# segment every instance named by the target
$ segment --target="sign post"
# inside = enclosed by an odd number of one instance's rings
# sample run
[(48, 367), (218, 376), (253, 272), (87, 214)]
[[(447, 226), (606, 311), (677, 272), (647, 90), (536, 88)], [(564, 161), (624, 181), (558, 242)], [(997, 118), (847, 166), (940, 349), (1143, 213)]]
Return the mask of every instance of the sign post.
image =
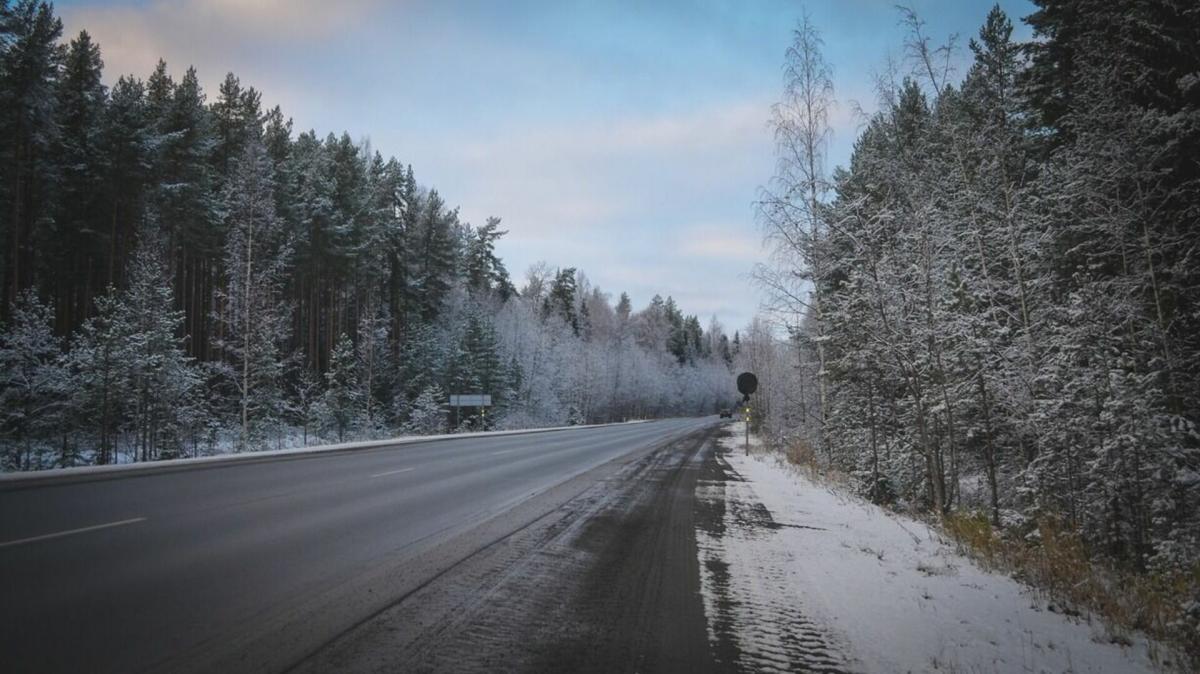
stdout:
[(755, 392), (758, 384), (756, 376), (752, 373), (748, 372), (744, 372), (737, 376), (736, 380), (738, 391), (743, 394), (743, 402), (745, 406), (743, 410), (743, 417), (745, 428), (744, 450), (747, 455), (749, 454), (749, 431), (751, 419), (751, 408), (749, 404), (751, 394)]
[(492, 405), (491, 394), (451, 394), (449, 397), (449, 406), (454, 407), (454, 421), (456, 430), (459, 419), (459, 408), (464, 407), (480, 408), (483, 422), (486, 424), (486, 408)]

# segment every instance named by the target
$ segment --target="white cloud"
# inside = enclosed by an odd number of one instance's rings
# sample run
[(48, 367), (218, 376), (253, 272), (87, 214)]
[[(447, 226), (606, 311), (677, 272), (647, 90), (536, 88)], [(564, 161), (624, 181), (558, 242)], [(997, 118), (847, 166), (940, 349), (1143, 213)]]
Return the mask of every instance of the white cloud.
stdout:
[[(487, 213), (501, 214), (520, 231), (535, 234), (589, 229), (629, 217), (670, 219), (687, 218), (687, 214), (662, 212), (671, 207), (663, 197), (664, 191), (702, 196), (723, 185), (749, 180), (751, 185), (761, 180), (763, 148), (770, 145), (769, 133), (765, 126), (767, 103), (743, 101), (701, 109), (684, 115), (633, 116), (545, 128), (529, 128), (448, 148), (449, 156), (442, 159), (446, 173), (470, 177), (456, 188), (467, 214), (477, 219)], [(753, 196), (752, 190), (746, 194), (747, 207)]]
[(194, 65), (212, 81), (232, 68), (232, 54), (256, 50), (265, 58), (272, 49), (304, 45), (343, 34), (366, 21), (371, 11), (381, 4), (381, 0), (234, 0), (155, 0), (145, 4), (127, 4), (68, 6), (60, 10), (68, 37), (85, 28), (101, 46), (109, 80), (123, 74), (147, 75), (160, 57), (175, 66)]
[(764, 255), (760, 241), (743, 224), (732, 224), (718, 228), (704, 227), (684, 232), (683, 239), (679, 247), (679, 252), (686, 256), (737, 261), (752, 262), (763, 259)]

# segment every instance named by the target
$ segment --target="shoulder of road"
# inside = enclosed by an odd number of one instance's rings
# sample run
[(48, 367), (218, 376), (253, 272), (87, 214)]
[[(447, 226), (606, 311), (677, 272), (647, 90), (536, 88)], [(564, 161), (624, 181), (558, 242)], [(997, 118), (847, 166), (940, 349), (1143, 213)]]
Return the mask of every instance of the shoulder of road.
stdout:
[(274, 450), (228, 453), (208, 456), (133, 463), (51, 469), (36, 471), (0, 473), (0, 490), (120, 478), (239, 464), (306, 458), (315, 455), (351, 452), (404, 445), (487, 437), (495, 437), (569, 431), (644, 423), (653, 420), (633, 420), (607, 424), (596, 424), (419, 436), (405, 436), (387, 439), (320, 445)]

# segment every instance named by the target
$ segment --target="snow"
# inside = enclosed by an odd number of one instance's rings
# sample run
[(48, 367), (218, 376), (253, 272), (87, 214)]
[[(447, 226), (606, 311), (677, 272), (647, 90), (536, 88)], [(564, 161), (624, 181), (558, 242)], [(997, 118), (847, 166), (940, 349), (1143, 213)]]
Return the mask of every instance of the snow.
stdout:
[(483, 431), (430, 435), (410, 435), (378, 440), (350, 442), (334, 444), (302, 446), (273, 450), (223, 453), (193, 458), (121, 463), (111, 465), (89, 466), (18, 472), (0, 472), (0, 482), (15, 482), (23, 480), (41, 480), (58, 476), (77, 476), (141, 470), (157, 471), (164, 469), (211, 463), (226, 463), (244, 461), (256, 461), (271, 457), (303, 455), (330, 452), (340, 452), (407, 444), (478, 437), (529, 434), (641, 423), (648, 420), (632, 420), (618, 423), (562, 426), (494, 431)]
[[(715, 537), (698, 531), (705, 600), (711, 627), (722, 607), (718, 606), (723, 590), (736, 601), (737, 639), (748, 663), (759, 669), (787, 669), (775, 656), (793, 640), (783, 633), (788, 621), (756, 619), (754, 607), (790, 607), (810, 622), (811, 642), (842, 651), (841, 659), (819, 652), (828, 668), (877, 672), (1157, 672), (1150, 656), (1155, 645), (1136, 635), (1128, 648), (1110, 642), (1101, 626), (1052, 612), (1029, 588), (1008, 577), (984, 571), (963, 556), (926, 524), (892, 513), (819, 484), (774, 455), (760, 451), (744, 454), (741, 423), (723, 443), (719, 459), (734, 476), (725, 482), (702, 485), (701, 498), (714, 497), (713, 490), (725, 489), (725, 536)], [(758, 504), (764, 505), (774, 526), (748, 528), (746, 514)], [(729, 579), (717, 578), (711, 570), (717, 556), (728, 564)]]

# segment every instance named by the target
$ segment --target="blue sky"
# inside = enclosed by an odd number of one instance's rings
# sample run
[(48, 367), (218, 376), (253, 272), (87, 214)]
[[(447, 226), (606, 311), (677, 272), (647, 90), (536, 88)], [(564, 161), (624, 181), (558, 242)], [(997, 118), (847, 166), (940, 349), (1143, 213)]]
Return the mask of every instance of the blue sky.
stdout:
[[(86, 27), (101, 45), (108, 83), (124, 73), (145, 77), (161, 55), (176, 75), (194, 64), (211, 98), (228, 70), (262, 91), (266, 105), (280, 104), (299, 129), (349, 134), (412, 165), (420, 182), (437, 188), (474, 225), (498, 215), (509, 234), (498, 247), (519, 285), (527, 266), (537, 261), (583, 269), (593, 282), (614, 295), (626, 290), (640, 307), (655, 293), (674, 296), (685, 312), (716, 316), (731, 330), (749, 322), (762, 298), (748, 274), (764, 256), (753, 206), (759, 187), (771, 178), (774, 159), (768, 120), (770, 105), (781, 95), (781, 64), (795, 24), (806, 8), (822, 32), (838, 98), (829, 163), (845, 164), (858, 128), (853, 105), (874, 110), (873, 77), (889, 54), (902, 57), (903, 32), (892, 0), (639, 2), (631, 0), (539, 2), (328, 0), (74, 0), (56, 3), (69, 36)], [(927, 23), (927, 32), (936, 42), (958, 33), (961, 63), (992, 1), (914, 0), (910, 4)], [(1027, 0), (1001, 1), (1023, 40), (1030, 32), (1018, 19), (1034, 9)]]

